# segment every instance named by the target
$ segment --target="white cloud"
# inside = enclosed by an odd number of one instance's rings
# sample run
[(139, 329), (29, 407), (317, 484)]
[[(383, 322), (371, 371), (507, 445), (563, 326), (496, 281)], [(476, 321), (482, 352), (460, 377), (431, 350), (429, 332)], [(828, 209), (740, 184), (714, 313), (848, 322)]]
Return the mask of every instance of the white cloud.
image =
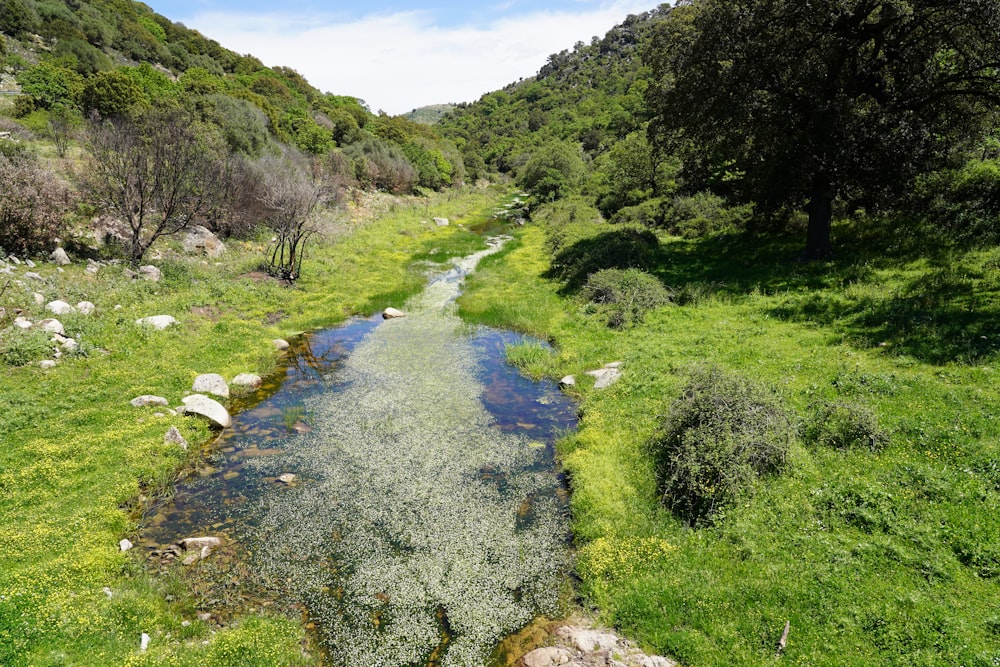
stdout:
[(282, 14), (266, 15), (212, 13), (200, 14), (184, 22), (235, 51), (254, 54), (270, 66), (290, 66), (305, 76), (315, 86), (325, 92), (361, 97), (376, 111), (380, 109), (392, 114), (405, 113), (413, 108), (436, 103), (473, 101), (485, 93), (537, 72), (550, 54), (566, 49), (581, 40), (588, 43), (593, 35), (601, 36), (631, 13), (640, 13), (654, 6), (647, 0), (616, 0), (596, 9), (587, 9), (576, 12), (534, 12), (500, 19), (485, 26), (435, 26), (428, 14), (417, 12), (375, 15), (348, 22)]

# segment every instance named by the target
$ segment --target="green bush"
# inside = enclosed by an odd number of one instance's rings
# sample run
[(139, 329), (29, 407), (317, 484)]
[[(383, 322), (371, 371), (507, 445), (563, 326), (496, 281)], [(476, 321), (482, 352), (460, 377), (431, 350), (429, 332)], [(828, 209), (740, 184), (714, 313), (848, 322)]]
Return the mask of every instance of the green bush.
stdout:
[(591, 275), (583, 289), (583, 295), (591, 303), (598, 307), (598, 312), (606, 317), (609, 327), (620, 328), (641, 322), (647, 311), (671, 303), (672, 295), (656, 277), (640, 269), (605, 269)]
[(604, 232), (582, 238), (565, 247), (552, 258), (551, 266), (547, 276), (559, 279), (565, 282), (567, 290), (573, 291), (583, 286), (591, 274), (604, 269), (625, 269), (629, 268), (648, 269), (655, 265), (660, 241), (651, 231), (644, 229), (613, 227), (603, 225)]
[(664, 199), (657, 198), (645, 201), (637, 205), (625, 207), (616, 212), (610, 221), (614, 224), (630, 224), (653, 228), (662, 227), (664, 220)]
[(998, 237), (997, 229), (1000, 222), (1000, 160), (973, 161), (961, 169), (933, 173), (917, 179), (910, 205), (911, 213), (926, 220), (929, 230), (949, 240), (957, 239), (976, 242), (995, 243)]
[(803, 437), (805, 441), (821, 446), (842, 450), (862, 448), (875, 452), (884, 448), (889, 443), (889, 435), (879, 426), (876, 416), (866, 407), (858, 403), (846, 402), (827, 402), (817, 405), (812, 415), (803, 428)]
[(725, 507), (752, 495), (760, 476), (779, 473), (785, 466), (788, 452), (795, 435), (795, 429), (785, 410), (773, 394), (754, 382), (716, 367), (699, 367), (694, 370), (686, 387), (672, 405), (659, 430), (649, 442), (649, 449), (656, 465), (659, 488), (664, 504), (679, 517), (693, 526), (711, 523), (717, 513)]
[(745, 222), (752, 216), (753, 206), (749, 204), (735, 207), (728, 206), (725, 199), (707, 191), (688, 196), (676, 197), (663, 215), (663, 226), (671, 233), (688, 238), (697, 238), (717, 233), (735, 230), (745, 226)]
[(53, 351), (50, 339), (51, 335), (39, 329), (23, 330), (16, 327), (0, 330), (0, 359), (5, 364), (11, 366), (23, 366), (50, 357)]

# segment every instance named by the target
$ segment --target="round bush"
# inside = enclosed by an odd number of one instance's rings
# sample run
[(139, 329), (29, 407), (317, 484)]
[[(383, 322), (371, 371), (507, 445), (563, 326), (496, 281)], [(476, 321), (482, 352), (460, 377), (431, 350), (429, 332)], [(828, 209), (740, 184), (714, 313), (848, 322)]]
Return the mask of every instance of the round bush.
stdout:
[(655, 276), (639, 269), (605, 269), (592, 274), (588, 279), (583, 291), (585, 298), (592, 303), (598, 305), (601, 312), (606, 315), (609, 326), (620, 328), (640, 321), (649, 310), (671, 303), (672, 295)]
[(772, 393), (755, 383), (715, 367), (697, 368), (679, 397), (673, 402), (661, 428), (650, 442), (650, 450), (656, 464), (659, 487), (663, 502), (680, 518), (692, 525), (709, 524), (720, 509), (752, 494), (759, 477), (780, 472), (785, 467), (788, 450), (795, 436), (795, 429), (786, 412)]
[(834, 402), (823, 403), (816, 407), (812, 416), (803, 429), (803, 436), (806, 441), (821, 446), (844, 450), (860, 448), (875, 452), (885, 447), (889, 441), (888, 434), (880, 428), (876, 416), (866, 407), (856, 403)]

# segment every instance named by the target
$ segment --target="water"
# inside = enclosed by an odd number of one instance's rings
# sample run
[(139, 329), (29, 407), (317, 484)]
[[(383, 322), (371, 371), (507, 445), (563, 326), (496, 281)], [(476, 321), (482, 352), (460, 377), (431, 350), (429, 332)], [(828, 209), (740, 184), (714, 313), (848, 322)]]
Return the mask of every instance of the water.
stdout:
[[(331, 664), (340, 666), (484, 665), (496, 644), (541, 613), (554, 614), (569, 562), (566, 490), (554, 463), (553, 439), (575, 425), (575, 408), (551, 383), (532, 383), (503, 363), (503, 348), (521, 337), (491, 329), (469, 329), (452, 311), (464, 276), (491, 249), (462, 260), (406, 305), (407, 318), (356, 320), (340, 328), (312, 335), (297, 347), (280, 385), (262, 389), (261, 401), (236, 416), (211, 470), (179, 491), (176, 500), (151, 519), (146, 541), (164, 544), (195, 532), (220, 531), (244, 546), (254, 578), (276, 595), (305, 606)], [(276, 480), (288, 472), (297, 476), (290, 486)]]

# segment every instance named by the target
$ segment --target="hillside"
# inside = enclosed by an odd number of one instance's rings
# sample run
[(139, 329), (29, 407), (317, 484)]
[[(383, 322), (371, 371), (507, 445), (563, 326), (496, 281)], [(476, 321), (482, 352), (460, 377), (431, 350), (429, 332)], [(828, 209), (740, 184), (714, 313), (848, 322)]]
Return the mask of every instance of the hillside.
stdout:
[(427, 125), (433, 125), (439, 122), (445, 116), (457, 107), (453, 104), (439, 104), (422, 107), (402, 115), (408, 120)]

